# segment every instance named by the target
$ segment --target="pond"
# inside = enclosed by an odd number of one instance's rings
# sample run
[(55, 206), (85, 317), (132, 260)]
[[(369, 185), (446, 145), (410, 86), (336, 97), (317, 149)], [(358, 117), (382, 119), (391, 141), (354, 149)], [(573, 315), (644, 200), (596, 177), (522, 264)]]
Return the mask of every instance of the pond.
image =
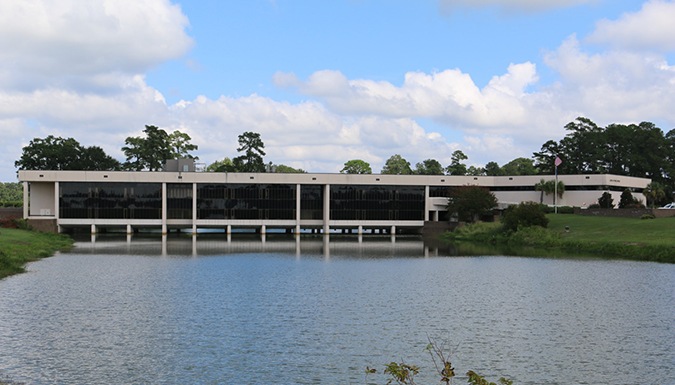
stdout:
[(600, 384), (675, 383), (675, 265), (563, 255), (542, 256), (531, 249), (526, 257), (492, 255), (495, 251), (475, 246), (428, 243), (415, 236), (301, 236), (210, 235), (194, 237), (172, 236), (125, 239), (109, 236), (77, 242), (75, 249), (28, 265), (28, 273), (0, 280), (0, 374), (27, 384), (345, 384), (386, 383), (381, 374), (365, 378), (366, 365), (381, 370), (391, 361), (420, 365), (419, 384), (437, 384), (433, 366), (425, 347), (430, 339), (437, 342), (450, 341), (451, 360), (460, 375), (472, 368), (494, 382), (503, 375), (519, 384)]

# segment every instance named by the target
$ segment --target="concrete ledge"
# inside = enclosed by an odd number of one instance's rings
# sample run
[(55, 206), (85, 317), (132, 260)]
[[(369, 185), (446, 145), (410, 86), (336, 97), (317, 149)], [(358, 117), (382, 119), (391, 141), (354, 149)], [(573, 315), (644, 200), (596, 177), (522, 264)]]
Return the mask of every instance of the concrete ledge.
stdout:
[(0, 207), (0, 219), (4, 219), (10, 217), (23, 218), (23, 208), (6, 207), (2, 207), (1, 209)]
[(611, 217), (617, 217), (640, 218), (644, 215), (652, 215), (657, 218), (671, 217), (675, 215), (675, 209), (598, 209), (586, 209), (574, 208), (574, 214), (579, 215), (588, 216)]
[(461, 224), (459, 222), (441, 221), (426, 221), (422, 230), (422, 234), (425, 236), (432, 236), (441, 234), (447, 232), (452, 231)]
[(57, 219), (28, 219), (27, 222), (28, 225), (33, 227), (34, 229), (39, 231), (56, 233), (58, 232), (57, 223)]

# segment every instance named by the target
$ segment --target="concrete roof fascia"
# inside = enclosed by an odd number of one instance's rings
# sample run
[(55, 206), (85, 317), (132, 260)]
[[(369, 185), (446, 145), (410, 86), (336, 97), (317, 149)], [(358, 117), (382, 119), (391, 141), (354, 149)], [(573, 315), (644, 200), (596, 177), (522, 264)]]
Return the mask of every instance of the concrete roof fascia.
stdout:
[[(499, 186), (513, 186), (534, 185), (542, 179), (548, 180), (553, 179), (554, 175), (500, 176), (461, 176), (439, 175), (397, 175), (367, 174), (287, 173), (220, 173), (202, 172), (96, 171), (19, 170), (19, 181), (38, 182), (125, 182), (148, 183), (240, 183), (326, 184), (401, 185), (450, 186), (477, 185), (488, 187)], [(607, 174), (594, 174), (592, 175), (559, 175), (559, 180), (570, 186), (599, 185), (638, 188), (645, 188), (651, 179)]]

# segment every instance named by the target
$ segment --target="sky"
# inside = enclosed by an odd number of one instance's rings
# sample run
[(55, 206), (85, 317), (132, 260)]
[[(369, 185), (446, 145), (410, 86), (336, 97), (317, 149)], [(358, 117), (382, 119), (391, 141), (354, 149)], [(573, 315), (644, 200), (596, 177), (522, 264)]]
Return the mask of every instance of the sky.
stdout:
[(121, 150), (127, 137), (141, 135), (146, 124), (189, 134), (199, 150), (193, 152), (203, 164), (237, 156), (237, 136), (248, 131), (260, 133), (265, 145), (265, 161), (315, 172), (338, 172), (349, 159), (364, 159), (378, 173), (388, 158), (398, 153), (413, 165), (431, 157), (448, 166), (453, 151), (460, 150), (468, 156), (467, 165), (481, 166), (492, 160), (502, 165), (518, 157), (530, 157), (548, 140), (562, 140), (566, 124), (583, 115), (601, 126), (651, 121), (667, 133), (675, 124), (675, 1), (583, 0), (298, 0), (2, 0), (0, 8), (0, 182), (16, 181), (15, 162), (32, 139), (51, 135), (74, 138), (84, 146), (99, 146), (120, 161), (126, 160)]

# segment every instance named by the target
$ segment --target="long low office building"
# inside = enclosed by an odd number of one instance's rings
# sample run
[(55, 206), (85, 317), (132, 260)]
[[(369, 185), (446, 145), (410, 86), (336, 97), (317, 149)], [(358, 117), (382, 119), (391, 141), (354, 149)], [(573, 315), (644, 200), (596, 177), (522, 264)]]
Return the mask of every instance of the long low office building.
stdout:
[(526, 201), (562, 206), (587, 206), (597, 201), (604, 191), (610, 192), (617, 203), (623, 190), (629, 189), (637, 199), (645, 200), (642, 192), (651, 179), (611, 175), (561, 175), (558, 179), (565, 184), (565, 193), (555, 203), (553, 195), (535, 191), (535, 184), (542, 180), (552, 180), (555, 176), (474, 176), (347, 174), (221, 173), (185, 171), (136, 172), (126, 171), (44, 171), (20, 170), (19, 179), (24, 185), (24, 217), (37, 229), (60, 232), (87, 226), (93, 234), (103, 229), (126, 229), (127, 233), (140, 229), (161, 229), (162, 233), (175, 229), (190, 229), (196, 234), (198, 229), (215, 228), (227, 230), (252, 229), (264, 233), (272, 228), (298, 233), (304, 230), (327, 233), (338, 230), (359, 233), (371, 231), (394, 233), (402, 231), (418, 232), (431, 222), (447, 221), (447, 197), (452, 189), (466, 185), (476, 185), (488, 188), (496, 195), (501, 207)]

